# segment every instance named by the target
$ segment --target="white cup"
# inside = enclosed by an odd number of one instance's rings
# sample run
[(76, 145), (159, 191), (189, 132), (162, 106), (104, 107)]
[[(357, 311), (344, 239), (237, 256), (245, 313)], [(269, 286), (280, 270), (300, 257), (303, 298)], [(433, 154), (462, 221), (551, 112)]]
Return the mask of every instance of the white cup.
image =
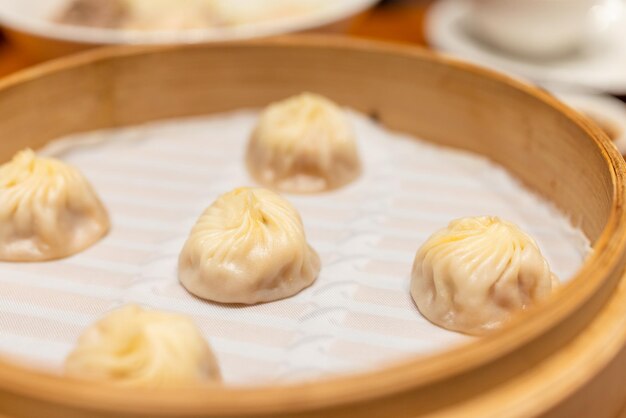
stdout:
[(603, 0), (470, 0), (471, 6), (468, 18), (469, 27), (473, 34), (488, 43), (507, 51), (522, 55), (540, 57), (562, 55), (572, 52), (582, 46), (587, 38), (591, 35), (593, 26), (593, 8), (601, 4)]

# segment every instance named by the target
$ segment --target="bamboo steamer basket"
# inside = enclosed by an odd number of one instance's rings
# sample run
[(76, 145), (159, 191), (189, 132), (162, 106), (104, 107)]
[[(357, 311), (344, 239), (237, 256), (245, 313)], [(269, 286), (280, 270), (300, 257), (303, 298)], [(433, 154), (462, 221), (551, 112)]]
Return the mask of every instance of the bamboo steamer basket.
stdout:
[(480, 153), (501, 164), (531, 188), (553, 202), (577, 223), (592, 242), (595, 249), (573, 280), (541, 306), (523, 314), (504, 329), (472, 343), (432, 356), (415, 358), (375, 372), (282, 386), (189, 388), (177, 390), (130, 390), (73, 380), (0, 362), (0, 416), (62, 418), (165, 417), (469, 417), (615, 417), (622, 413), (626, 397), (626, 280), (622, 279), (626, 260), (626, 215), (624, 211), (624, 161), (602, 131), (546, 93), (499, 74), (413, 48), (361, 41), (297, 37), (224, 44), (169, 47), (143, 47), (97, 50), (34, 68), (0, 81), (0, 161), (4, 162), (23, 147), (39, 147), (59, 136), (82, 131), (130, 125), (160, 119), (205, 114), (255, 106), (306, 90), (318, 92), (373, 116), (388, 127), (437, 143)]

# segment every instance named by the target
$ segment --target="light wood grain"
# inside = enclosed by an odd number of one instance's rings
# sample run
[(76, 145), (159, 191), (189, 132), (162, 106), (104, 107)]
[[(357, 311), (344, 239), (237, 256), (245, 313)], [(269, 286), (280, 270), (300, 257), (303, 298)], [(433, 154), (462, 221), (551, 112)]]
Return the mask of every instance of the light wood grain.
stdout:
[(99, 50), (35, 68), (0, 81), (0, 162), (25, 146), (38, 147), (59, 136), (75, 132), (140, 123), (153, 120), (211, 113), (264, 104), (306, 90), (326, 95), (339, 102), (370, 114), (388, 126), (442, 144), (481, 153), (504, 165), (524, 183), (546, 197), (572, 217), (594, 243), (594, 251), (571, 284), (564, 287), (549, 302), (519, 317), (510, 327), (477, 342), (430, 358), (418, 358), (372, 373), (284, 387), (229, 388), (223, 387), (148, 392), (121, 390), (47, 375), (0, 363), (0, 412), (15, 417), (238, 417), (261, 416), (292, 417), (411, 417), (420, 416), (471, 417), (520, 417), (524, 416), (571, 417), (577, 411), (594, 411), (594, 417), (616, 417), (626, 393), (623, 377), (626, 373), (626, 285), (622, 278), (626, 262), (626, 215), (624, 211), (624, 161), (605, 136), (583, 118), (544, 93), (500, 75), (411, 48), (374, 43), (316, 38), (284, 38), (223, 45)]

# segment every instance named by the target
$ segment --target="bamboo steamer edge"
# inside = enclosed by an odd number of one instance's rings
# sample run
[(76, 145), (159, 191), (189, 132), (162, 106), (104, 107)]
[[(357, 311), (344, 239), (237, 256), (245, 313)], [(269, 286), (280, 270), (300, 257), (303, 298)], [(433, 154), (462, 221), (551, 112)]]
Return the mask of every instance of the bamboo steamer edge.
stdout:
[(150, 391), (121, 389), (49, 375), (0, 362), (0, 413), (10, 417), (276, 417), (417, 417), (529, 417), (617, 416), (626, 399), (626, 280), (622, 280), (626, 259), (626, 215), (624, 211), (624, 160), (599, 129), (549, 95), (500, 74), (414, 48), (373, 42), (308, 36), (182, 47), (134, 47), (97, 50), (35, 67), (0, 81), (0, 161), (6, 161), (18, 150), (28, 146), (36, 148), (57, 137), (76, 132), (135, 124), (157, 119), (204, 114), (260, 105), (308, 89), (374, 116), (387, 126), (437, 143), (481, 153), (503, 165), (528, 186), (548, 198), (577, 222), (594, 244), (594, 251), (573, 280), (544, 304), (520, 316), (506, 328), (478, 341), (434, 356), (410, 360), (375, 372), (294, 385), (241, 388), (221, 387)]

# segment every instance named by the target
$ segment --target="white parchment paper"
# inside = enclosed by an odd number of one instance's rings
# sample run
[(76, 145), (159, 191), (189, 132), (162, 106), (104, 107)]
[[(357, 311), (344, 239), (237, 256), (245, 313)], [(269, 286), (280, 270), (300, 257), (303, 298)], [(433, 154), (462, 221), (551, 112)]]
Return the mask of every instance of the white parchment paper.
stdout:
[(110, 235), (87, 251), (65, 260), (43, 263), (0, 263), (0, 353), (24, 364), (60, 372), (63, 361), (83, 329), (112, 309), (128, 303), (190, 315), (215, 349), (226, 382), (233, 384), (258, 384), (264, 382), (307, 379), (323, 375), (370, 370), (415, 354), (431, 354), (471, 340), (465, 336), (440, 329), (421, 317), (408, 292), (412, 259), (424, 239), (456, 217), (495, 214), (516, 223), (537, 240), (553, 271), (565, 282), (577, 271), (589, 250), (589, 243), (551, 206), (520, 186), (505, 170), (476, 155), (438, 147), (387, 130), (362, 115), (350, 112), (364, 163), (364, 176), (346, 188), (321, 195), (284, 195), (300, 210), (311, 245), (320, 253), (323, 271), (314, 285), (290, 299), (249, 307), (233, 307), (201, 301), (187, 293), (176, 278), (177, 257), (196, 218), (217, 196), (238, 186), (254, 185), (244, 166), (245, 145), (258, 114), (254, 111), (242, 111), (203, 118), (167, 121), (124, 129), (83, 134), (51, 144), (43, 153), (64, 159), (80, 168), (93, 184), (111, 213), (113, 227)]

